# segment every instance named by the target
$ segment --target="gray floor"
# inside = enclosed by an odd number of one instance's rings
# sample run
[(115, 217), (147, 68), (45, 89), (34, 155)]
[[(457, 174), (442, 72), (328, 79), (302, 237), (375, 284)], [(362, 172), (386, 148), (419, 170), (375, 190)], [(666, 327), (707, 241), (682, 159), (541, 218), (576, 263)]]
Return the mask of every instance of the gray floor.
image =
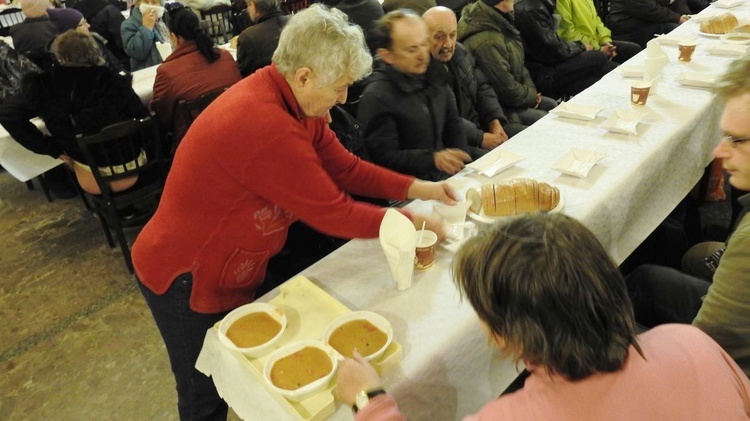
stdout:
[(40, 190), (31, 191), (4, 171), (0, 174), (0, 264), (0, 420), (177, 420), (174, 384), (163, 344), (145, 304), (125, 266), (119, 248), (109, 249), (98, 221), (84, 207), (79, 198), (47, 202)]
[[(146, 306), (125, 266), (119, 249), (107, 247), (98, 221), (84, 207), (80, 199), (57, 200), (49, 204), (40, 191), (31, 191), (5, 172), (0, 172), (0, 230), (3, 236), (0, 246), (0, 354), (0, 420), (177, 420), (174, 385), (164, 347)], [(710, 223), (721, 224), (729, 218), (727, 202), (705, 206), (702, 211)], [(130, 232), (131, 241), (137, 233)], [(238, 419), (233, 413), (229, 419)]]

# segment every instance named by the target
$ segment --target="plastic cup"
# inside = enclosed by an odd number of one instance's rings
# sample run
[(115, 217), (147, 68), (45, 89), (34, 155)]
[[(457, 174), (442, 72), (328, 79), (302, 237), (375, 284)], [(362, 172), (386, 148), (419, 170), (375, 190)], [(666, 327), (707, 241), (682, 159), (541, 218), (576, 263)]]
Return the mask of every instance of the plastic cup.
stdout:
[(417, 232), (416, 253), (414, 263), (416, 269), (422, 270), (427, 269), (434, 265), (435, 261), (435, 253), (438, 236), (433, 232), (428, 230), (421, 230)]
[(631, 87), (631, 102), (632, 104), (641, 106), (646, 104), (651, 87), (651, 83), (645, 82), (639, 81), (641, 82), (635, 82)]
[(678, 60), (685, 62), (690, 62), (693, 54), (696, 48), (696, 44), (694, 41), (688, 42), (684, 41), (679, 43), (678, 47), (679, 49), (679, 55)]

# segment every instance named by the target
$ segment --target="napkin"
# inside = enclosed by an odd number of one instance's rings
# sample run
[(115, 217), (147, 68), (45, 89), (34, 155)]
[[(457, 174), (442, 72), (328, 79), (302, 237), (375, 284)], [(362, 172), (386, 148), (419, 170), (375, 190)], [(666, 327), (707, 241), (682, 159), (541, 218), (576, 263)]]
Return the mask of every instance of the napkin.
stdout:
[(746, 53), (748, 49), (748, 45), (717, 44), (719, 45), (712, 45), (707, 48), (707, 52), (710, 54), (717, 55), (736, 56), (740, 56)]
[(647, 43), (647, 57), (645, 61), (644, 68), (643, 81), (651, 82), (660, 77), (664, 68), (669, 62), (669, 60), (667, 56), (656, 40), (652, 40)]
[(406, 216), (394, 209), (388, 209), (381, 223), (379, 234), (379, 239), (390, 268), (393, 277), (397, 284), (398, 290), (403, 290), (411, 287), (414, 267), (415, 249), (417, 238), (417, 232), (412, 222)]
[(525, 158), (521, 156), (500, 148), (495, 148), (483, 157), (465, 166), (487, 177), (492, 177), (497, 174), (514, 165)]
[(744, 3), (746, 1), (744, 0), (719, 0), (715, 2), (712, 4), (716, 7), (721, 8), (732, 8), (740, 5)]
[(596, 106), (589, 106), (581, 104), (567, 102), (563, 101), (554, 109), (551, 112), (560, 116), (580, 120), (591, 120), (595, 119), (597, 114), (602, 110), (602, 107)]
[(466, 215), (471, 202), (467, 201), (462, 201), (452, 205), (448, 205), (443, 203), (437, 202), (433, 204), (433, 209), (440, 217), (447, 235), (446, 242), (459, 242), (463, 240), (464, 236)]
[(717, 75), (704, 73), (683, 73), (678, 75), (675, 80), (681, 85), (698, 87), (711, 88), (715, 86), (721, 76)]

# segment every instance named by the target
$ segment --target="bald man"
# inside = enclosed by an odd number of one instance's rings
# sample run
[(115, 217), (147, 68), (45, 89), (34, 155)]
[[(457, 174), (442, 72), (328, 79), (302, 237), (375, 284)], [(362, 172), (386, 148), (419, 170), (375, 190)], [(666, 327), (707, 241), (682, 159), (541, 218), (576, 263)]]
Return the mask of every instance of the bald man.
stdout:
[(489, 150), (493, 149), (527, 127), (514, 117), (515, 121), (509, 122), (492, 87), (484, 74), (475, 64), (474, 58), (457, 40), (457, 20), (453, 11), (446, 7), (438, 6), (429, 9), (423, 14), (423, 18), (428, 27), (430, 35), (430, 51), (433, 59), (444, 64), (451, 76), (449, 83), (456, 99), (458, 110), (463, 121), (463, 125), (469, 145)]

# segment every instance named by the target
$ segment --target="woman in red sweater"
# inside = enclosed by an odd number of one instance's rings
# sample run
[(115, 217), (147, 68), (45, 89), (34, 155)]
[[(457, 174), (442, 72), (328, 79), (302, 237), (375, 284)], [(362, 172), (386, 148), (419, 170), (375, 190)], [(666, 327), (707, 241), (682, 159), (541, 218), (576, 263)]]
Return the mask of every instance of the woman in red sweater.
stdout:
[[(230, 310), (254, 300), (256, 291), (268, 276), (266, 269), (269, 259), (280, 251), (285, 242), (289, 225), (298, 219), (326, 234), (344, 238), (376, 238), (385, 212), (383, 208), (352, 200), (349, 194), (400, 200), (411, 198), (434, 199), (453, 204), (454, 196), (447, 184), (422, 181), (364, 162), (346, 150), (328, 127), (326, 118), (333, 105), (346, 102), (347, 87), (370, 72), (372, 59), (365, 46), (361, 28), (349, 24), (343, 12), (315, 5), (294, 15), (283, 32), (271, 66), (265, 67), (231, 87), (198, 116), (179, 146), (157, 212), (140, 233), (131, 251), (140, 286), (165, 342), (177, 383), (179, 412), (182, 419), (226, 419), (227, 406), (219, 397), (211, 380), (193, 368), (207, 331)], [(428, 228), (443, 232), (437, 221), (417, 215), (409, 215), (418, 228), (426, 220)]]

